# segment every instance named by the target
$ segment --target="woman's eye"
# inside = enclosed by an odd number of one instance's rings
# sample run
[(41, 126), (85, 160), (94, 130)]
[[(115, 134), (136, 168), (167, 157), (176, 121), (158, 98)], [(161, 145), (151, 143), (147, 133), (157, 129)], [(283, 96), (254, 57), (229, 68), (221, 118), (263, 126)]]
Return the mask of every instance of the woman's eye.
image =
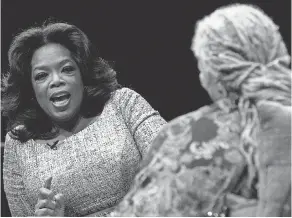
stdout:
[(62, 72), (69, 73), (73, 71), (74, 71), (74, 67), (70, 66), (67, 66), (63, 68), (62, 71)]
[(42, 73), (38, 73), (35, 77), (35, 80), (38, 81), (44, 80), (47, 76), (47, 73), (43, 72), (40, 72)]

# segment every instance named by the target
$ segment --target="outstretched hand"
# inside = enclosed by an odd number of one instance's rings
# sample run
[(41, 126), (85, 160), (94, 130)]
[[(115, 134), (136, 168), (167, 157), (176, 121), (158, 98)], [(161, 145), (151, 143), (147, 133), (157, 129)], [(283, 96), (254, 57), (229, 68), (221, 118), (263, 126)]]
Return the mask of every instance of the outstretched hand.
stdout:
[(45, 182), (44, 187), (40, 188), (39, 192), (38, 201), (35, 207), (35, 216), (52, 216), (63, 217), (64, 215), (64, 210), (65, 206), (64, 201), (64, 197), (63, 195), (59, 193), (55, 195), (54, 194), (51, 189), (51, 185), (52, 177), (49, 177)]

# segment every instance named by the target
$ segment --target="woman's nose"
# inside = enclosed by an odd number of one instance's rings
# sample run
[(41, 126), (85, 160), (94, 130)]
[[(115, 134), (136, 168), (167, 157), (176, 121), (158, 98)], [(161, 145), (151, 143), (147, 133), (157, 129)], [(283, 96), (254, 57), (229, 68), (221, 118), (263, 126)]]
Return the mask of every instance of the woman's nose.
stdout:
[(52, 79), (50, 84), (50, 88), (58, 87), (65, 84), (64, 83), (64, 82), (61, 77), (59, 73), (58, 72), (54, 72), (53, 74), (52, 72)]

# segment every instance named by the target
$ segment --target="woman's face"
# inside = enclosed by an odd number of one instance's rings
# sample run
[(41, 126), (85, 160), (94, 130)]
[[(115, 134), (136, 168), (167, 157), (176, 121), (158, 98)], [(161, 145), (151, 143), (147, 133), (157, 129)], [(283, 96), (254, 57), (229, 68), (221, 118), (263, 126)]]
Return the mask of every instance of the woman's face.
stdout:
[(69, 121), (78, 114), (83, 97), (83, 84), (80, 70), (76, 63), (73, 59), (69, 50), (61, 45), (53, 43), (41, 47), (34, 52), (31, 61), (31, 79), (36, 98), (40, 106), (51, 119), (56, 122), (62, 122)]

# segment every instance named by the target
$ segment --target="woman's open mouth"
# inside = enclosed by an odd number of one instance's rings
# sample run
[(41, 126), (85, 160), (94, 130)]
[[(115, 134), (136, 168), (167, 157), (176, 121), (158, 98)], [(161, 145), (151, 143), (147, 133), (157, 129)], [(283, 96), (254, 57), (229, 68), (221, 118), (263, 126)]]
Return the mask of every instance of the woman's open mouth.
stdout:
[(63, 93), (55, 94), (50, 98), (50, 100), (56, 108), (57, 107), (62, 107), (66, 106), (69, 102), (71, 94), (70, 96), (70, 94), (66, 92), (67, 93)]

